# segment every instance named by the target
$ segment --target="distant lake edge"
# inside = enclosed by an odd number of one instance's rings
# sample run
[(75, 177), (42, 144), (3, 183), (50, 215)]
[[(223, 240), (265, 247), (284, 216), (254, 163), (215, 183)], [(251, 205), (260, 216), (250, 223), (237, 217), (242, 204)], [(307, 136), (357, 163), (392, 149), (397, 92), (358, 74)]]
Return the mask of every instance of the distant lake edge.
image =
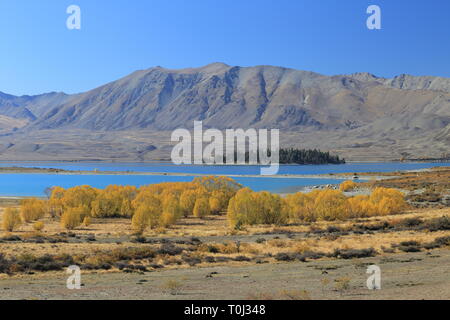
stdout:
[[(267, 191), (281, 193), (287, 190), (296, 190), (303, 187), (340, 183), (344, 180), (327, 177), (320, 178), (300, 177), (288, 177), (292, 175), (337, 175), (341, 173), (390, 172), (428, 169), (434, 167), (450, 166), (450, 162), (437, 163), (433, 162), (426, 163), (422, 162), (405, 163), (397, 162), (362, 162), (331, 165), (281, 165), (279, 174), (285, 177), (256, 177), (259, 173), (260, 166), (204, 166), (187, 165), (177, 166), (167, 162), (119, 162), (80, 162), (42, 161), (12, 162), (0, 161), (0, 167), (53, 168), (74, 171), (91, 171), (130, 172), (125, 175), (85, 175), (73, 173), (67, 175), (34, 173), (30, 174), (14, 173), (4, 173), (0, 175), (0, 196), (11, 197), (44, 196), (45, 187), (60, 186), (66, 188), (78, 185), (89, 185), (99, 188), (103, 188), (110, 184), (129, 185), (139, 186), (164, 182), (192, 181), (196, 175), (231, 176), (238, 182), (256, 191)], [(133, 172), (145, 172), (156, 173), (153, 175), (133, 175)], [(171, 175), (163, 175), (168, 172)]]

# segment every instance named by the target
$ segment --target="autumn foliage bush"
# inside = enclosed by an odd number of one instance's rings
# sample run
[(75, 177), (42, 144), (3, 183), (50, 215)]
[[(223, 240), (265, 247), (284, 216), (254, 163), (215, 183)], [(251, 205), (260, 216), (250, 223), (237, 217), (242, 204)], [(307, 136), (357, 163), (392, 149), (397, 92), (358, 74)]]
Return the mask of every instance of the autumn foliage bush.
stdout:
[[(203, 177), (195, 179), (191, 182), (165, 183), (143, 186), (139, 188), (132, 186), (122, 186), (112, 185), (102, 190), (86, 186), (79, 186), (67, 189), (56, 187), (52, 188), (49, 200), (30, 200), (22, 205), (27, 222), (37, 220), (42, 214), (35, 214), (38, 202), (46, 205), (45, 210), (40, 212), (48, 212), (51, 217), (61, 217), (61, 224), (66, 228), (77, 228), (86, 217), (101, 218), (131, 218), (133, 228), (138, 232), (142, 232), (149, 228), (168, 227), (174, 224), (180, 217), (196, 216), (201, 218), (211, 214), (221, 214), (226, 212), (229, 200), (242, 187), (233, 180), (225, 177)], [(76, 218), (76, 212), (82, 212), (80, 220)]]
[(227, 215), (230, 226), (237, 229), (244, 225), (265, 224), (281, 224), (286, 223), (288, 221), (283, 199), (279, 195), (268, 193), (270, 192), (254, 192), (247, 188), (245, 188), (238, 191), (234, 197), (229, 202)]
[(21, 218), (23, 222), (30, 222), (38, 220), (44, 217), (47, 211), (47, 205), (46, 201), (35, 198), (32, 198), (28, 199), (23, 199), (21, 202)]
[(138, 188), (136, 197), (132, 200), (131, 205), (133, 210), (132, 219), (132, 227), (138, 233), (142, 233), (148, 228), (154, 229), (161, 227), (168, 227), (174, 224), (182, 217), (194, 216), (198, 218), (203, 218), (212, 214), (218, 214), (226, 212), (229, 201), (241, 187), (241, 186), (228, 177), (204, 177), (196, 178), (193, 182), (169, 183), (163, 183)]
[(33, 224), (33, 230), (37, 232), (41, 232), (44, 228), (45, 226), (44, 222), (40, 221), (38, 221)]
[(66, 229), (68, 230), (72, 230), (76, 228), (81, 225), (85, 217), (89, 214), (85, 207), (80, 206), (80, 207), (73, 208), (69, 208), (62, 214), (61, 219), (61, 226)]
[(15, 229), (20, 226), (22, 222), (20, 217), (19, 210), (15, 208), (6, 208), (3, 215), (2, 225), (4, 230), (11, 232)]
[(248, 189), (242, 189), (230, 200), (228, 208), (228, 220), (231, 227), (239, 229), (242, 225), (271, 224), (279, 225), (288, 223), (309, 222), (320, 220), (330, 221), (354, 218), (400, 214), (408, 207), (403, 195), (399, 190), (383, 188), (377, 188), (369, 195), (360, 195), (352, 197), (346, 197), (341, 191), (332, 189), (316, 190), (309, 193), (298, 193), (290, 195), (283, 199), (275, 195), (265, 192), (256, 193)]
[(358, 184), (356, 182), (349, 180), (348, 181), (344, 181), (340, 186), (340, 191), (346, 192), (355, 190), (357, 188)]
[(201, 177), (188, 182), (163, 183), (139, 187), (111, 185), (102, 190), (86, 186), (80, 186), (68, 189), (58, 187), (52, 188), (49, 200), (31, 199), (23, 199), (20, 213), (22, 221), (26, 223), (39, 220), (47, 213), (52, 217), (60, 217), (62, 227), (71, 230), (83, 224), (89, 226), (91, 218), (131, 218), (132, 228), (138, 233), (142, 233), (148, 228), (154, 229), (173, 225), (182, 217), (192, 216), (202, 218), (211, 215), (226, 214), (231, 227), (238, 229), (244, 225), (267, 224), (280, 225), (284, 224), (322, 220), (328, 221), (402, 213), (407, 207), (403, 194), (395, 189), (377, 188), (369, 195), (360, 195), (348, 198), (342, 191), (327, 189), (289, 195), (285, 198), (269, 192), (255, 192), (240, 185), (229, 177)]
[(198, 218), (203, 218), (210, 214), (212, 212), (211, 211), (208, 199), (205, 197), (200, 197), (198, 198), (197, 198), (194, 206), (193, 215)]

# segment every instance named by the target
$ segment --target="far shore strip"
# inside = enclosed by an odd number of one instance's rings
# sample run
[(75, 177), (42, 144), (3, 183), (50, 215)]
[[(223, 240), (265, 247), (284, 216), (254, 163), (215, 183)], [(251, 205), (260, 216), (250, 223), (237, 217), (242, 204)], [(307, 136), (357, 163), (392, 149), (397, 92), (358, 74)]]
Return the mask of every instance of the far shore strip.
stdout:
[[(269, 175), (265, 176), (261, 175), (237, 174), (217, 174), (195, 173), (178, 173), (156, 172), (117, 171), (73, 171), (60, 169), (32, 168), (25, 168), (13, 167), (11, 168), (0, 168), (0, 175), (5, 174), (39, 174), (62, 175), (119, 175), (142, 176), (163, 176), (198, 177), (219, 176), (251, 178), (267, 178), (306, 179), (326, 179), (347, 180), (352, 179), (351, 173), (333, 174), (310, 174), (312, 175), (305, 174), (301, 175), (293, 174)], [(358, 180), (369, 180), (374, 179), (379, 180), (393, 178), (396, 176), (379, 176), (375, 174), (371, 176), (366, 175), (358, 176)]]

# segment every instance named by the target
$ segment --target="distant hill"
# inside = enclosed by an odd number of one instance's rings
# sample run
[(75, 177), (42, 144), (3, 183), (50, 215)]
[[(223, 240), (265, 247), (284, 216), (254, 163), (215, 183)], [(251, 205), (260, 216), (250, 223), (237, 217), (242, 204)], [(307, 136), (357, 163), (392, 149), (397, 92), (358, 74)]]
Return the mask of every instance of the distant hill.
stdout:
[(51, 109), (64, 103), (70, 96), (63, 93), (51, 93), (34, 96), (23, 96), (19, 97), (10, 95), (0, 92), (0, 115), (2, 115), (24, 120), (33, 121), (37, 119)]
[(283, 147), (317, 148), (335, 151), (347, 159), (396, 159), (403, 155), (424, 156), (437, 156), (450, 149), (450, 79), (435, 77), (419, 77), (403, 75), (390, 79), (380, 78), (368, 73), (328, 76), (310, 72), (271, 66), (239, 67), (216, 63), (199, 68), (171, 70), (158, 67), (137, 71), (126, 77), (87, 92), (75, 95), (53, 93), (36, 96), (15, 97), (0, 92), (0, 115), (22, 121), (17, 124), (2, 124), (9, 121), (0, 121), (0, 133), (9, 132), (6, 136), (0, 137), (0, 159), (9, 157), (56, 158), (72, 157), (140, 160), (167, 157), (170, 145), (170, 130), (182, 127), (191, 128), (194, 120), (203, 120), (205, 127), (223, 128), (281, 128)]

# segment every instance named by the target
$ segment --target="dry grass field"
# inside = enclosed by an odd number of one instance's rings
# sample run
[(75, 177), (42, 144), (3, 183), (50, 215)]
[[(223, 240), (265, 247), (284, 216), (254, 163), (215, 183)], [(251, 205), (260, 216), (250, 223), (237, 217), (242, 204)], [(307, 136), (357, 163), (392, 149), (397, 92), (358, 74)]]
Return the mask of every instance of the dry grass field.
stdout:
[[(254, 226), (238, 232), (228, 230), (224, 217), (215, 217), (205, 220), (192, 218), (184, 219), (170, 229), (148, 232), (140, 240), (131, 235), (130, 220), (104, 220), (66, 235), (57, 222), (47, 220), (45, 229), (38, 235), (27, 226), (11, 234), (4, 234), (0, 244), (0, 251), (8, 257), (72, 256), (82, 265), (83, 288), (75, 292), (65, 288), (65, 269), (46, 261), (36, 262), (31, 271), (0, 276), (1, 299), (234, 299), (385, 299), (449, 299), (450, 226), (443, 218), (450, 216), (450, 208), (440, 209), (417, 209), (400, 216), (390, 216), (337, 223), (325, 222), (291, 226)], [(380, 265), (386, 277), (383, 289), (374, 293), (364, 288), (366, 266), (373, 263)], [(143, 257), (133, 250), (153, 251), (151, 255)], [(439, 238), (448, 241), (438, 246), (429, 246)], [(349, 282), (345, 289), (340, 288), (340, 281)], [(15, 241), (4, 240), (12, 236), (21, 237)], [(36, 271), (47, 264), (49, 271)]]

